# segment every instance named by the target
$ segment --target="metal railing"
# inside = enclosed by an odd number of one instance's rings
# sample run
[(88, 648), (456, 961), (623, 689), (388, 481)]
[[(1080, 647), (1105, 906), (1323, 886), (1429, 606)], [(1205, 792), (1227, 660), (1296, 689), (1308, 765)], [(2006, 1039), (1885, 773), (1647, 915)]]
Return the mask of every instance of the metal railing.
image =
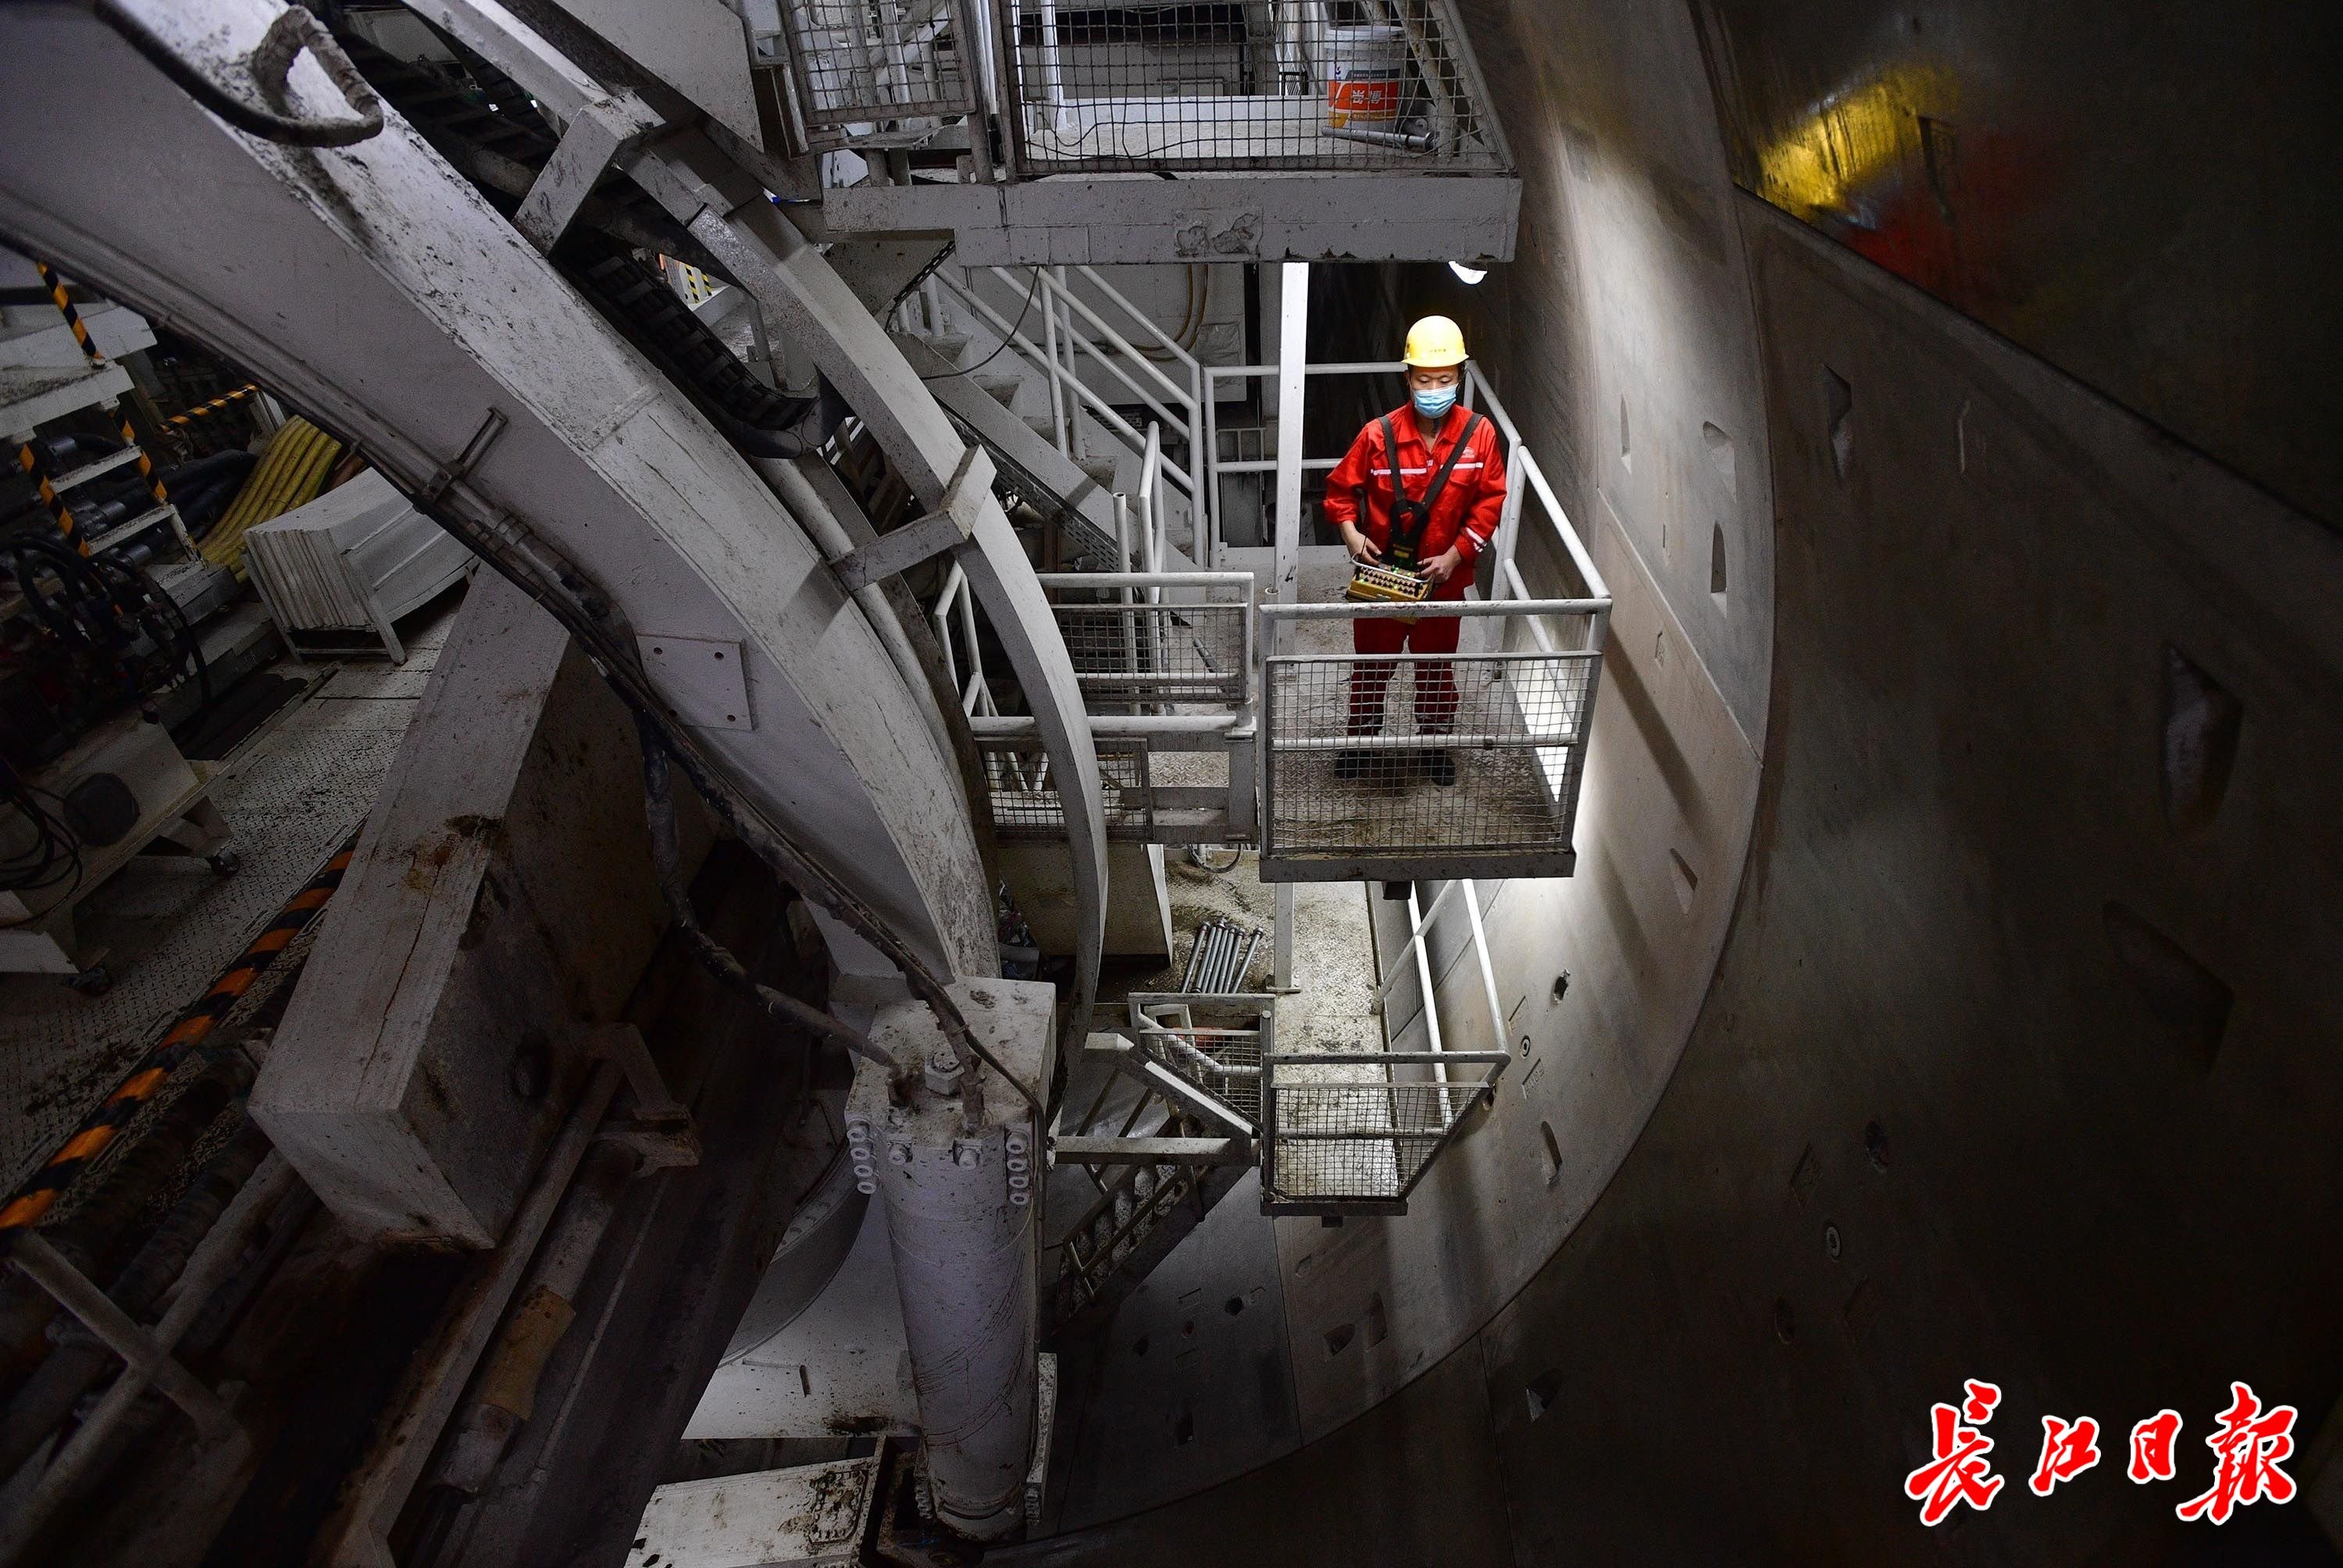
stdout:
[(1134, 993), (1127, 1000), (1131, 1040), (1170, 1071), (1180, 1074), (1254, 1124), (1261, 1121), (1262, 1062), (1274, 1048), (1276, 1000), (1272, 995), (1235, 993), (1210, 995), (1182, 993)]
[(1262, 1060), (1262, 1207), (1268, 1214), (1404, 1214), (1408, 1196), (1437, 1155), (1458, 1135), (1473, 1108), (1490, 1099), (1509, 1059), (1505, 1051), (1284, 1052), (1266, 1051)]
[[(1092, 267), (969, 268), (965, 282), (947, 267), (935, 276), (944, 293), (970, 314), (977, 325), (1047, 383), (1052, 441), (1070, 458), (1088, 454), (1083, 417), (1141, 459), (1155, 477), (1151, 499), (1168, 528), (1173, 499), (1164, 484), (1177, 486), (1190, 518), (1202, 517), (1208, 449), (1202, 437), (1207, 374), (1202, 362)], [(1015, 301), (1006, 309), (983, 297), (982, 283), (989, 276)], [(1167, 438), (1187, 453), (1184, 466), (1164, 464), (1159, 455)], [(1076, 276), (1095, 293), (1096, 306), (1072, 285)], [(1135, 408), (1151, 421), (1146, 429), (1121, 409)], [(1028, 329), (1039, 307), (1040, 340)]]
[(990, 66), (989, 37), (975, 8), (960, 0), (749, 0), (744, 8), (754, 64), (783, 75), (786, 102), (800, 138), (809, 150), (834, 146), (908, 145), (933, 132), (945, 119), (972, 115), (980, 106), (979, 86)]
[[(1091, 725), (1101, 765), (1102, 814), (1110, 839), (1168, 844), (1249, 842), (1254, 834), (1255, 727), (1251, 641), (1255, 588), (1252, 573), (1043, 573), (1039, 579), (1046, 591), (1113, 596), (1104, 601), (1053, 605), (1091, 708)], [(984, 759), (995, 829), (1004, 838), (1056, 838), (1063, 833), (1063, 804), (1032, 718), (1000, 714), (978, 670), (962, 690), (970, 728)], [(946, 609), (961, 608), (947, 579)], [(960, 680), (953, 653), (947, 648), (947, 665)], [(972, 616), (964, 634), (973, 647)]]
[(1254, 579), (1249, 573), (1043, 573), (1039, 579), (1053, 598), (1052, 611), (1091, 712), (1144, 704), (1151, 711), (1169, 711), (1162, 704), (1207, 705), (1235, 711), (1249, 707), (1253, 670)]
[(973, 592), (961, 566), (955, 560), (947, 572), (944, 585), (929, 613), (933, 632), (941, 650), (947, 675), (954, 689), (960, 694), (963, 714), (970, 718), (998, 716), (1000, 711), (982, 668)]
[(1606, 599), (1263, 606), (1263, 621), (1456, 618), (1498, 628), (1493, 648), (1435, 654), (1327, 653), (1273, 656), (1263, 660), (1261, 873), (1266, 880), (1353, 880), (1460, 875), (1566, 876), (1575, 867), (1572, 840), (1586, 732), (1599, 683), (1600, 648), (1504, 647), (1529, 639), (1534, 618), (1566, 618), (1588, 626), (1610, 608)]
[(1255, 0), (1241, 7), (1171, 7), (1137, 11), (1061, 10), (1056, 0), (997, 0), (999, 79), (1014, 166), (1022, 173), (1293, 169), (1425, 169), (1443, 173), (1503, 169), (1507, 163), (1483, 84), (1450, 0), (1368, 0), (1342, 23), (1325, 0)]
[[(1494, 425), (1509, 482), (1491, 553), (1490, 598), (1459, 603), (1279, 606), (1263, 609), (1263, 633), (1245, 632), (1242, 655), (1249, 670), (1281, 621), (1459, 616), (1484, 634), (1454, 655), (1321, 653), (1275, 656), (1257, 667), (1263, 754), (1258, 781), (1233, 776), (1253, 752), (1253, 726), (1195, 709), (1237, 703), (1236, 646), (1203, 576), (1171, 575), (1174, 501), (1187, 503), (1192, 548), (1210, 560), (1226, 557), (1220, 491), (1223, 476), (1272, 472), (1275, 459), (1223, 457), (1216, 389), (1229, 379), (1274, 375), (1276, 367), (1204, 367), (1087, 266), (1082, 281), (1137, 327), (1120, 332), (1055, 269), (988, 269), (1001, 286), (1026, 286), (1046, 318), (1041, 343), (976, 292), (981, 272), (946, 288), (1047, 382), (1061, 450), (1080, 449), (1085, 423), (1123, 444), (1137, 460), (1136, 493), (1113, 497), (1118, 552), (1145, 573), (1052, 575), (1059, 623), (1097, 719), (1111, 834), (1162, 842), (1214, 842), (1257, 819), (1263, 875), (1274, 880), (1570, 874), (1579, 786), (1612, 608), (1606, 584), (1511, 417), (1476, 366), (1468, 366), (1463, 399)], [(1056, 831), (1063, 818), (1029, 722), (1001, 717), (970, 655), (962, 699), (993, 762), (996, 818), (1011, 833)], [(1544, 522), (1544, 569), (1562, 577), (1564, 597), (1534, 595), (1516, 558), (1532, 506)], [(1175, 752), (1228, 751), (1227, 811), (1216, 793), (1159, 759)], [(1154, 417), (1135, 424), (1078, 373), (1085, 354)], [(957, 610), (960, 645), (974, 649), (974, 612), (949, 581), (937, 628), (960, 680), (946, 610)], [(1307, 376), (1399, 377), (1404, 366), (1390, 361), (1309, 365)], [(1174, 356), (1169, 374), (1136, 345), (1151, 341)], [(1304, 456), (1304, 470), (1324, 472), (1337, 457)], [(1187, 466), (1167, 460), (1170, 442), (1185, 442)]]

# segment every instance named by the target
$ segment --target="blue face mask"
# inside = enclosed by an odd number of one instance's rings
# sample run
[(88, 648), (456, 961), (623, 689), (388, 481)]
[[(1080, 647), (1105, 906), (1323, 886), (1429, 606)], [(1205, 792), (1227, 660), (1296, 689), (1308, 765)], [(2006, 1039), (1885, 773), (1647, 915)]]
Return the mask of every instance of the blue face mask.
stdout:
[(1422, 416), (1435, 419), (1444, 417), (1456, 402), (1457, 390), (1454, 386), (1430, 389), (1418, 388), (1413, 391), (1413, 407)]

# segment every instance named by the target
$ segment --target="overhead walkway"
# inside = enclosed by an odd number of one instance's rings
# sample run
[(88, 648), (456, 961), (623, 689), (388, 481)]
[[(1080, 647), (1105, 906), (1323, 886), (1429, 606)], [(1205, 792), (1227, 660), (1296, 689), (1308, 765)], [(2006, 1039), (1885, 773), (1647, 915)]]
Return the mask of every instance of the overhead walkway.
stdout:
[(1256, 0), (1240, 6), (1077, 12), (1044, 0), (801, 0), (751, 22), (754, 63), (778, 121), (767, 133), (799, 148), (856, 152), (873, 167), (870, 179), (823, 194), (824, 218), (833, 237), (952, 231), (966, 262), (1089, 264), (1349, 256), (1360, 259), (1503, 259), (1512, 254), (1520, 186), (1452, 0), (1373, 0), (1342, 13), (1316, 0)]

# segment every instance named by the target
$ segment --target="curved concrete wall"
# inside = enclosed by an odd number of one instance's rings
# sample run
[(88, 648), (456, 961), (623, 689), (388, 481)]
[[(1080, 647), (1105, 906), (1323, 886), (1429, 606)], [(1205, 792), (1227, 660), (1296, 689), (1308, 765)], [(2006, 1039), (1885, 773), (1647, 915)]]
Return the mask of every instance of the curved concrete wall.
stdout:
[[(1594, 5), (1561, 14), (1471, 19), (1525, 184), (1521, 260), (1476, 289), (1436, 267), (1394, 277), (1393, 325), (1433, 307), (1455, 312), (1613, 590), (1615, 606), (1576, 835), (1581, 855), (1575, 877), (1481, 886), (1505, 1030), (1493, 1032), (1463, 921), (1434, 928), (1443, 1034), (1448, 1049), (1515, 1050), (1495, 1108), (1431, 1171), (1404, 1219), (1325, 1229), (1311, 1219), (1277, 1224), (1300, 1430), (1306, 1442), (1360, 1413), (1462, 1344), (1517, 1292), (1593, 1203), (1636, 1138), (1675, 1064), (1722, 947), (1755, 807), (1772, 637), (1773, 504), (1764, 442), (1756, 327), (1725, 161), (1689, 15), (1659, 7), (1646, 17)], [(1556, 540), (1534, 498), (1524, 506), (1521, 565), (1534, 592), (1567, 588)], [(1421, 1049), (1421, 1028), (1395, 1015), (1399, 1047)], [(1555, 68), (1558, 60), (1615, 62), (1611, 70)]]
[[(1278, 1234), (1299, 1452), (1182, 1502), (1025, 1549), (1022, 1562), (1452, 1563), (1634, 1561), (2169, 1560), (2211, 1544), (2172, 1513), (2210, 1479), (2203, 1438), (2235, 1377), (2300, 1409), (2304, 1449), (2343, 1383), (2337, 1300), (2338, 867), (2335, 756), (2343, 755), (2343, 543), (2316, 521), (1830, 237), (1725, 183), (1715, 25), (1684, 5), (1481, 7), (1469, 20), (1526, 182), (1519, 259), (1476, 291), (1411, 274), (1390, 280), (1391, 317), (1438, 303), (1462, 313), (1621, 598), (1573, 883), (1507, 887), (1491, 910), (1503, 996), (1533, 1040), (1492, 1114), (1405, 1219)], [(2015, 1480), (1992, 1512), (1932, 1535), (1900, 1488), (1926, 1453), (1927, 1411), (1971, 1376), (2003, 1385), (1996, 1468)], [(2045, 1414), (2096, 1416), (2112, 1461), (2046, 1500), (2026, 1492)], [(2184, 1413), (2180, 1481), (2139, 1488), (2119, 1474), (2129, 1424), (2168, 1405)], [(2247, 1510), (2220, 1541), (2288, 1562), (2328, 1557), (2307, 1508)], [(2177, 33), (2123, 61), (2137, 72), (2185, 70)], [(1478, 1020), (1477, 976), (1451, 971), (1443, 1019)], [(1712, 525), (1726, 541), (1724, 603), (1710, 594)], [(1547, 1188), (1539, 1121), (1559, 1133), (1563, 1168)]]

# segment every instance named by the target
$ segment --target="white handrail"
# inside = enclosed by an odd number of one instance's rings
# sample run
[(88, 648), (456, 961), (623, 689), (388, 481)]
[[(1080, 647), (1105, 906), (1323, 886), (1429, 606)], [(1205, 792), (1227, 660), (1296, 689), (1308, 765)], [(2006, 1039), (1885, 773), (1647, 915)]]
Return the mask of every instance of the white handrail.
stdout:
[[(1411, 937), (1420, 992), (1423, 1000), (1421, 1012), (1424, 1022), (1428, 1049), (1435, 1057), (1443, 1052), (1438, 1008), (1426, 945), (1420, 940), (1430, 921), (1419, 914), (1416, 884), (1412, 880), (1408, 885), (1407, 906), (1414, 934)], [(1443, 1128), (1453, 1121), (1455, 1116), (1445, 1063), (1435, 1063), (1433, 1070), (1440, 1088)], [(1434, 915), (1450, 890), (1446, 888), (1435, 900)]]
[(1523, 447), (1523, 472), (1546, 510), (1552, 523), (1592, 597), (1607, 599), (1611, 597), (1606, 585), (1532, 453)]
[[(1070, 318), (1060, 324), (1053, 308), (1060, 302), (1089, 310), (1044, 273), (1042, 278), (1043, 292), (1052, 309), (1048, 317), (1052, 328), (1051, 342), (1054, 345), (1056, 331), (1061, 325), (1070, 348), (1077, 347), (1089, 354), (1117, 378), (1160, 418), (1185, 437), (1192, 424), (1193, 409), (1190, 407), (1190, 418), (1183, 420), (1136, 382), (1084, 335), (1075, 329)], [(1161, 372), (1110, 330), (1109, 337), (1125, 355), (1163, 381), (1173, 402), (1188, 407), (1189, 397), (1161, 376)], [(994, 267), (988, 269), (1014, 288), (1015, 279), (1005, 268)], [(1063, 374), (1076, 375), (1070, 369)]]
[(1075, 269), (1131, 318), (1146, 327), (1158, 343), (1187, 367), (1192, 375), (1202, 371), (1201, 361), (1163, 331), (1152, 319), (1116, 289), (1091, 266), (1082, 264)]
[[(1071, 307), (1080, 312), (1123, 355), (1143, 368), (1163, 388), (1165, 395), (1181, 403), (1192, 402), (1192, 393), (1174, 383), (1163, 371), (1142, 355), (1072, 290), (1055, 279), (1045, 277), (1045, 286), (1059, 294)], [(990, 269), (1013, 288), (1015, 281), (1006, 269), (996, 266)]]
[[(1038, 368), (1044, 365), (1043, 352), (1003, 317), (964, 285), (947, 276), (942, 278), (948, 290), (981, 317), (1001, 339), (1019, 350), (1022, 357)], [(1134, 451), (1143, 447), (1144, 437), (1139, 430), (1076, 377), (1070, 385), (1077, 396), (1109, 427), (1121, 434)], [(1176, 467), (1168, 471), (1185, 487), (1192, 482), (1189, 476)]]

